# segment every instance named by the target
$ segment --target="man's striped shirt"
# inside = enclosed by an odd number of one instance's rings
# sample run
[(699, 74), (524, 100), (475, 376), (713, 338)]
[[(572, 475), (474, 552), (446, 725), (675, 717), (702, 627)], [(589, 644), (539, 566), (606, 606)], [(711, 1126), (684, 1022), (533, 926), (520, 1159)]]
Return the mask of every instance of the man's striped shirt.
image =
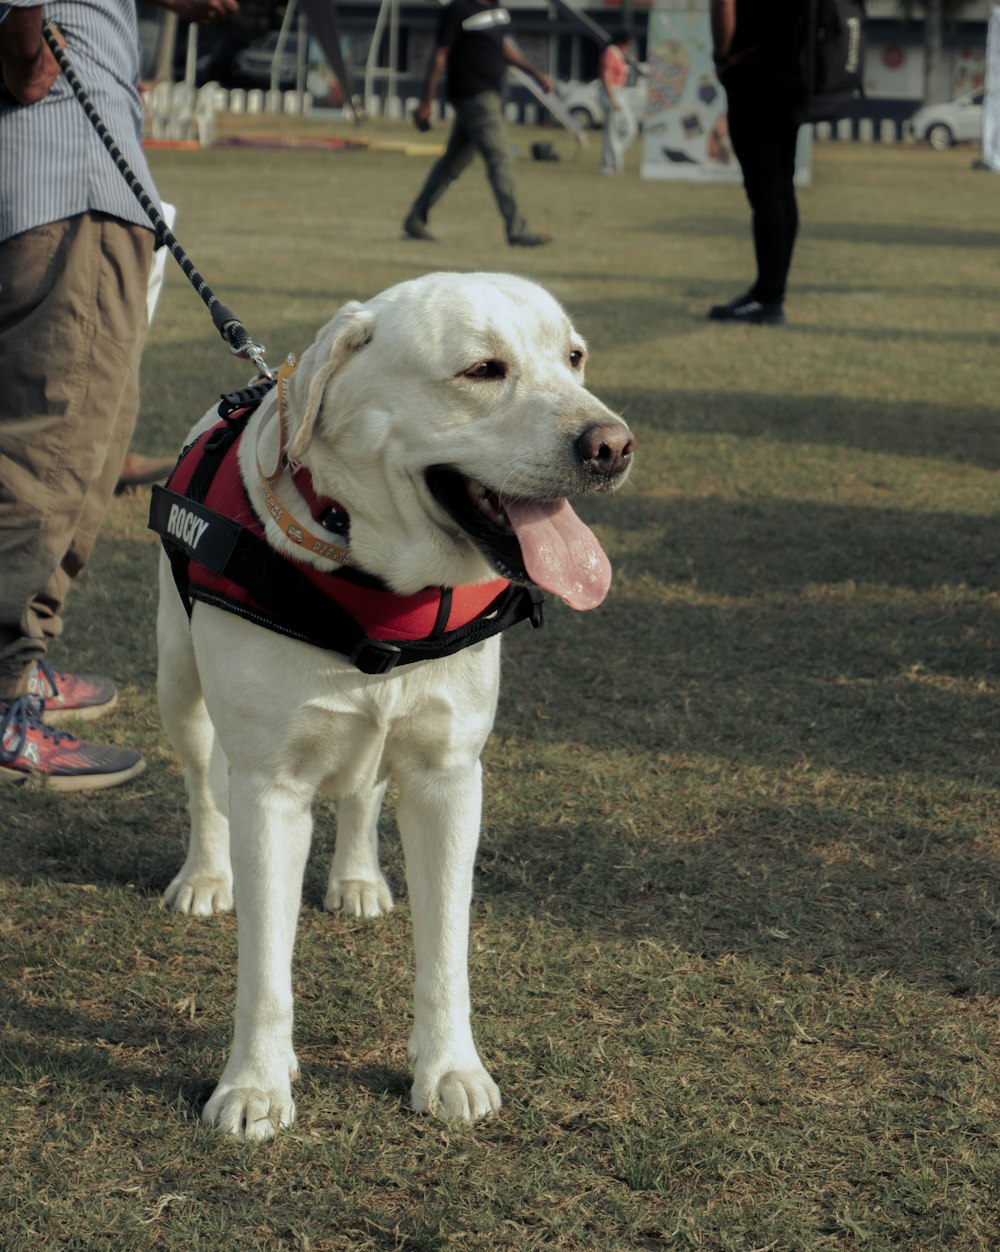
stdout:
[[(125, 221), (149, 227), (150, 222), (62, 74), (42, 102), (25, 106), (0, 87), (0, 242), (33, 228), (92, 210), (107, 213)], [(45, 5), (45, 14), (66, 37), (66, 54), (95, 107), (135, 175), (156, 204), (160, 204), (141, 147), (143, 108), (138, 88), (139, 43), (135, 0), (55, 0)], [(0, 40), (3, 36), (3, 17), (10, 8), (37, 7), (38, 0), (10, 0), (0, 4)]]

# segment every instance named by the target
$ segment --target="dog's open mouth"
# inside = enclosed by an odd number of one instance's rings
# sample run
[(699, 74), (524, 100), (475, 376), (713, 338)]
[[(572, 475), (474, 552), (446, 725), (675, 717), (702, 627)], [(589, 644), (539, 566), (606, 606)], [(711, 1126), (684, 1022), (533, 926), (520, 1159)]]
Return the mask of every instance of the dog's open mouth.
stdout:
[(571, 607), (582, 610), (595, 607), (604, 600), (611, 582), (611, 565), (594, 533), (579, 519), (566, 499), (531, 500), (501, 497), (500, 493), (447, 467), (436, 466), (426, 472), (426, 481), (434, 498), (471, 539), (499, 573), (514, 582), (530, 582), (564, 600)]

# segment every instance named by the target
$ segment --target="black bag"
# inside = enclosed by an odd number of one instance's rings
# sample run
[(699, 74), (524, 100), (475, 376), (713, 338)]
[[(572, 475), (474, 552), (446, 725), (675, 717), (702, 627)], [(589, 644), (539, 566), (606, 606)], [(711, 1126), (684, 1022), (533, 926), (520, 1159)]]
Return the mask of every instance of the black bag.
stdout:
[(843, 117), (850, 111), (851, 102), (863, 92), (865, 37), (865, 0), (806, 0), (807, 13), (802, 21), (798, 54), (800, 77), (798, 116), (801, 122), (833, 121)]

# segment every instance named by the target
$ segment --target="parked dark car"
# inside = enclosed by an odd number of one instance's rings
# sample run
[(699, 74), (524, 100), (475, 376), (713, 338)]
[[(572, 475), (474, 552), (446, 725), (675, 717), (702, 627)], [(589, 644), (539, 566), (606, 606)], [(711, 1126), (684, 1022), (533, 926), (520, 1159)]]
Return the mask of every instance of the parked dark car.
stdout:
[[(252, 31), (241, 27), (235, 20), (216, 26), (196, 26), (197, 39), (195, 69), (195, 81), (197, 86), (214, 81), (228, 87), (230, 66), (235, 56), (251, 38)], [(189, 23), (178, 23), (172, 71), (174, 81), (182, 81), (186, 79)]]

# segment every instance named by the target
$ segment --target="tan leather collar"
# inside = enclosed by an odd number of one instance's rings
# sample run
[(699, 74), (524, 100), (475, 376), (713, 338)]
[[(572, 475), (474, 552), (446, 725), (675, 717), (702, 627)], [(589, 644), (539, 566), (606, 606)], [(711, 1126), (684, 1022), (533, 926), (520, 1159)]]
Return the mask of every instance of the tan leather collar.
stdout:
[(269, 515), (285, 536), (295, 545), (322, 557), (344, 565), (355, 565), (345, 540), (339, 541), (330, 533), (320, 537), (294, 517), (278, 498), (273, 484), (288, 471), (289, 485), (295, 490), (294, 477), (296, 467), (291, 464), (287, 455), (287, 416), (286, 399), (288, 382), (298, 365), (291, 353), (277, 371), (278, 448), (275, 468), (269, 475), (261, 463), (259, 450), (256, 454), (260, 483)]

